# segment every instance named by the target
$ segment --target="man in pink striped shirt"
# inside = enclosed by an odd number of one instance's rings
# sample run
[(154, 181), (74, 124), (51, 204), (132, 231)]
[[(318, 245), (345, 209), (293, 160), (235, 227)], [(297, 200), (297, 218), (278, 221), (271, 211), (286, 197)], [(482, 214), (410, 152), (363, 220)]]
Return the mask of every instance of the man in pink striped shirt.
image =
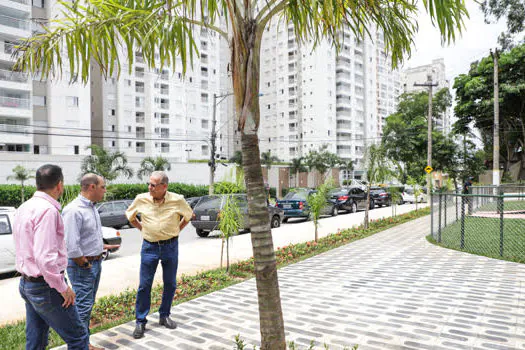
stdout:
[(22, 276), (20, 282), (19, 291), (26, 304), (26, 349), (45, 349), (48, 343), (49, 327), (53, 328), (67, 344), (69, 349), (88, 350), (89, 336), (86, 329), (80, 320), (77, 308), (75, 304), (75, 294), (67, 284), (63, 273), (67, 266), (67, 251), (64, 236), (64, 228), (60, 212), (61, 206), (57, 201), (64, 191), (62, 168), (55, 165), (46, 164), (39, 168), (36, 173), (36, 180), (37, 190), (31, 199), (22, 204), (17, 210), (14, 227), (14, 234), (16, 257), (16, 267)]

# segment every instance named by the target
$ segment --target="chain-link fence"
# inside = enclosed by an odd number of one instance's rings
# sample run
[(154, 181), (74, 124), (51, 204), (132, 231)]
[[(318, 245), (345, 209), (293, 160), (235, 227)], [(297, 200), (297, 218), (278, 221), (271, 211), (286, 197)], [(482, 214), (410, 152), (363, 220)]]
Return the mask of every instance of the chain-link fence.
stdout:
[(431, 205), (431, 225), (433, 238), (439, 243), (447, 247), (487, 256), (498, 257), (514, 261), (525, 262), (525, 185), (506, 185), (504, 186), (472, 186), (472, 194), (464, 194), (448, 192), (432, 194)]

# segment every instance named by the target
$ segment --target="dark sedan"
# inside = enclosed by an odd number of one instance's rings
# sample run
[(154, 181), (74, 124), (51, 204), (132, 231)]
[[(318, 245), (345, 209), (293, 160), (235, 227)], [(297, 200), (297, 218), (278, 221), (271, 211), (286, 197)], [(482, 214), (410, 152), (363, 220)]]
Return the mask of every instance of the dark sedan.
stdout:
[(122, 227), (130, 224), (125, 214), (126, 210), (133, 201), (131, 200), (117, 200), (115, 201), (111, 201), (99, 203), (96, 207), (100, 215), (102, 226), (111, 227), (118, 229), (122, 228)]
[(370, 190), (370, 195), (372, 200), (372, 197), (376, 205), (380, 207), (384, 205), (385, 206), (390, 206), (391, 204), (391, 195), (384, 188), (378, 187), (371, 187)]
[[(195, 218), (191, 222), (195, 228), (197, 234), (201, 237), (207, 237), (211, 231), (218, 229), (218, 227), (220, 220), (220, 212), (225, 205), (228, 196), (232, 196), (240, 210), (243, 216), (241, 226), (243, 230), (249, 230), (248, 206), (247, 197), (245, 194), (237, 194), (229, 195), (224, 194), (220, 195), (211, 195), (201, 197), (194, 209)], [(268, 206), (268, 212), (270, 220), (270, 224), (272, 228), (279, 227), (283, 219), (283, 211), (272, 206)]]
[[(336, 203), (339, 210), (344, 210), (351, 213), (366, 209), (367, 197), (366, 192), (363, 188), (356, 186), (348, 187), (337, 188), (331, 191), (329, 195), (330, 199)], [(370, 205), (370, 209), (374, 208), (375, 204), (373, 199), (371, 197)]]
[(308, 197), (315, 192), (315, 190), (309, 189), (297, 189), (293, 191), (288, 193), (283, 199), (277, 200), (276, 206), (284, 211), (284, 217), (283, 222), (287, 222), (289, 218), (303, 218), (308, 219), (310, 214), (310, 208), (307, 202)]

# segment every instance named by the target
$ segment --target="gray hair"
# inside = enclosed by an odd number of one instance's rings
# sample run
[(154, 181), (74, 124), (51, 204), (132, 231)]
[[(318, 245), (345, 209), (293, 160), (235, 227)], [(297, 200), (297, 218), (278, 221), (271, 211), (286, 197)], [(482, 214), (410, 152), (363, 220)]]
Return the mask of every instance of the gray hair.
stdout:
[(169, 180), (167, 174), (163, 171), (153, 171), (150, 177), (152, 177), (159, 178), (161, 183), (168, 184), (169, 182)]
[(81, 188), (84, 192), (85, 191), (89, 188), (90, 185), (99, 185), (100, 181), (100, 177), (97, 175), (93, 173), (87, 173), (89, 174), (85, 174), (81, 179)]

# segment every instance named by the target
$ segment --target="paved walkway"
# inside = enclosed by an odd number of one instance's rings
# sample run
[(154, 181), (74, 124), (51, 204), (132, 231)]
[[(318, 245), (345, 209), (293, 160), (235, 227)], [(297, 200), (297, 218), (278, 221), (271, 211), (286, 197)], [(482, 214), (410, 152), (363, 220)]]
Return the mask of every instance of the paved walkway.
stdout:
[[(525, 349), (525, 291), (522, 285), (525, 274), (525, 265), (491, 259), (437, 247), (424, 240), (429, 231), (430, 217), (425, 217), (279, 270), (280, 287), (286, 328), (287, 341), (293, 341), (305, 350), (313, 339), (320, 349), (325, 342), (332, 349), (341, 349), (358, 344), (361, 349)], [(233, 349), (233, 337), (239, 333), (250, 344), (259, 345), (259, 333), (255, 281), (251, 280), (173, 307), (172, 314), (180, 325), (176, 331), (158, 327), (158, 314), (151, 315), (145, 337), (135, 341), (131, 335), (135, 325), (131, 322), (92, 336), (94, 342), (109, 349)]]

